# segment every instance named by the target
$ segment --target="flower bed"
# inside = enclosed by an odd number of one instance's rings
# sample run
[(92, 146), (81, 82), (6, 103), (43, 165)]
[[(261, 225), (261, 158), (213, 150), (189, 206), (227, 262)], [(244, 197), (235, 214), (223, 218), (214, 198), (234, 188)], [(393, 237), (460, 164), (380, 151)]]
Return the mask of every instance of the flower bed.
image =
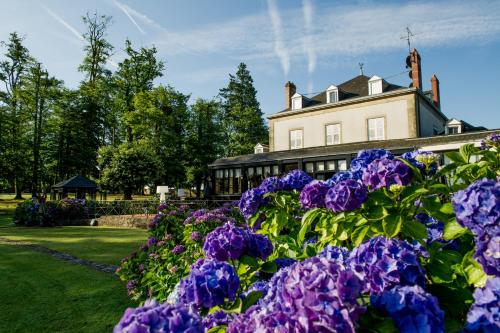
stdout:
[[(157, 298), (136, 309), (129, 309), (115, 328), (115, 332), (374, 332), (500, 332), (498, 309), (500, 298), (500, 157), (498, 136), (485, 139), (482, 149), (467, 145), (447, 156), (454, 162), (438, 168), (438, 156), (429, 152), (413, 152), (397, 157), (382, 149), (360, 152), (348, 171), (340, 172), (326, 182), (313, 181), (304, 171), (295, 170), (281, 178), (269, 177), (258, 187), (243, 194), (238, 204), (242, 217), (230, 206), (215, 212), (200, 211), (192, 212), (163, 207), (151, 228), (152, 236), (139, 252), (124, 261), (119, 273), (127, 281), (131, 296), (138, 299)], [(477, 162), (470, 163), (472, 154), (478, 156)]]
[(14, 215), (14, 221), (17, 225), (28, 226), (52, 226), (60, 224), (64, 221), (76, 221), (88, 219), (87, 209), (88, 203), (83, 199), (76, 199), (66, 198), (55, 202), (51, 201), (47, 202), (39, 202), (36, 198), (32, 198), (17, 205)]

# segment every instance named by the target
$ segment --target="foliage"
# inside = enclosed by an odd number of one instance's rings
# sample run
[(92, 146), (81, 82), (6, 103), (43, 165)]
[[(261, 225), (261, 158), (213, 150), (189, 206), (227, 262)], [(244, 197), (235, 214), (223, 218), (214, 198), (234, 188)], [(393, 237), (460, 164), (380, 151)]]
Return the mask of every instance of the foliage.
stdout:
[(88, 217), (88, 209), (86, 201), (82, 199), (76, 199), (66, 198), (56, 202), (52, 201), (46, 202), (40, 202), (35, 198), (33, 198), (18, 204), (14, 213), (14, 221), (17, 225), (28, 226), (52, 226), (60, 224), (62, 221), (66, 220), (83, 219)]
[[(324, 183), (306, 182), (306, 175), (301, 171), (294, 171), (281, 178), (274, 178), (242, 195), (239, 206), (249, 225), (235, 226), (230, 222), (210, 232), (207, 236), (198, 262), (183, 272), (186, 276), (169, 296), (168, 302), (193, 305), (203, 317), (220, 311), (239, 314), (235, 317), (221, 315), (220, 326), (210, 326), (212, 332), (274, 332), (277, 326), (284, 330), (310, 332), (323, 330), (349, 332), (357, 330), (375, 332), (400, 331), (458, 331), (463, 327), (471, 304), (476, 303), (470, 310), (468, 327), (474, 332), (487, 327), (499, 328), (491, 305), (498, 300), (498, 283), (493, 279), (498, 273), (498, 215), (499, 199), (496, 193), (499, 182), (496, 178), (500, 156), (498, 148), (490, 143), (483, 151), (470, 145), (463, 146), (458, 154), (451, 154), (456, 161), (451, 166), (437, 167), (437, 155), (427, 152), (418, 152), (401, 159), (383, 150), (361, 151), (349, 171)], [(246, 251), (249, 236), (256, 233), (272, 243), (272, 253), (263, 256)], [(227, 286), (232, 277), (231, 269), (214, 265), (215, 258), (233, 267), (239, 278), (238, 299)], [(356, 194), (360, 187), (366, 189), (362, 196)], [(478, 156), (477, 162), (469, 162), (472, 155)], [(215, 275), (224, 276), (224, 280), (212, 279)], [(289, 266), (278, 269), (285, 261)], [(475, 226), (483, 226), (479, 233)], [(458, 202), (451, 202), (454, 195)], [(327, 195), (335, 187), (334, 194)]]

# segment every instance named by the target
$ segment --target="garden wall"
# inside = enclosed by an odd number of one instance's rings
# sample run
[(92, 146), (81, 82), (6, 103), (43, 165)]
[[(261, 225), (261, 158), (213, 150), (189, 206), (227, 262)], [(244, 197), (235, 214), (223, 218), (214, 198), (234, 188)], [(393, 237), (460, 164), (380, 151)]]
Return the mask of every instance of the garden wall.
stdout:
[(148, 224), (152, 219), (155, 215), (107, 215), (97, 218), (98, 226), (119, 227), (130, 228), (137, 228), (146, 229)]

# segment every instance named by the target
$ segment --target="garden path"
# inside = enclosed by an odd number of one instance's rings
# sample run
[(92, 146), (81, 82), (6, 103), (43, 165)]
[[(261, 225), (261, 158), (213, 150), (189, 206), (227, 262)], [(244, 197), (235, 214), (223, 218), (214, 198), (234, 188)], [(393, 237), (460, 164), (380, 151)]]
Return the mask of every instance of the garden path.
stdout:
[(40, 245), (33, 244), (29, 242), (11, 240), (0, 236), (0, 244), (15, 245), (24, 247), (36, 252), (46, 253), (57, 259), (65, 261), (76, 265), (85, 266), (100, 272), (111, 274), (116, 278), (119, 278), (114, 274), (118, 266), (107, 264), (99, 263), (89, 260), (78, 258), (70, 254), (63, 252), (51, 249)]

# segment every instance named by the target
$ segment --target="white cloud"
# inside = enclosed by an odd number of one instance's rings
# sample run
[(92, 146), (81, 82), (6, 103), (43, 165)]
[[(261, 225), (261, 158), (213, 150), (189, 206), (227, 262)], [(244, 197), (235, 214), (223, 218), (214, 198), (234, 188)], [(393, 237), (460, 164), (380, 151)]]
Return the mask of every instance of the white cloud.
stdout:
[(119, 2), (120, 1), (114, 0), (113, 1), (113, 2), (129, 19), (138, 30), (144, 35), (146, 34), (146, 33), (133, 17), (130, 13), (134, 10), (127, 5)]
[(313, 22), (314, 8), (311, 0), (303, 0), (303, 5), (304, 27), (305, 35), (303, 39), (303, 43), (304, 51), (307, 55), (308, 65), (308, 73), (311, 74), (314, 72), (316, 65), (316, 60), (315, 45), (312, 34), (313, 34)]
[(41, 5), (44, 10), (54, 19), (61, 24), (75, 36), (76, 38), (82, 42), (84, 42), (84, 39), (81, 33), (77, 31), (77, 30), (61, 17), (55, 13), (47, 7), (43, 5)]
[(282, 68), (285, 74), (287, 76), (290, 68), (290, 59), (287, 47), (285, 45), (283, 38), (283, 33), (281, 17), (276, 4), (275, 0), (267, 0), (268, 14), (271, 20), (272, 26), (272, 31), (274, 35), (274, 49), (276, 53), (280, 60)]

